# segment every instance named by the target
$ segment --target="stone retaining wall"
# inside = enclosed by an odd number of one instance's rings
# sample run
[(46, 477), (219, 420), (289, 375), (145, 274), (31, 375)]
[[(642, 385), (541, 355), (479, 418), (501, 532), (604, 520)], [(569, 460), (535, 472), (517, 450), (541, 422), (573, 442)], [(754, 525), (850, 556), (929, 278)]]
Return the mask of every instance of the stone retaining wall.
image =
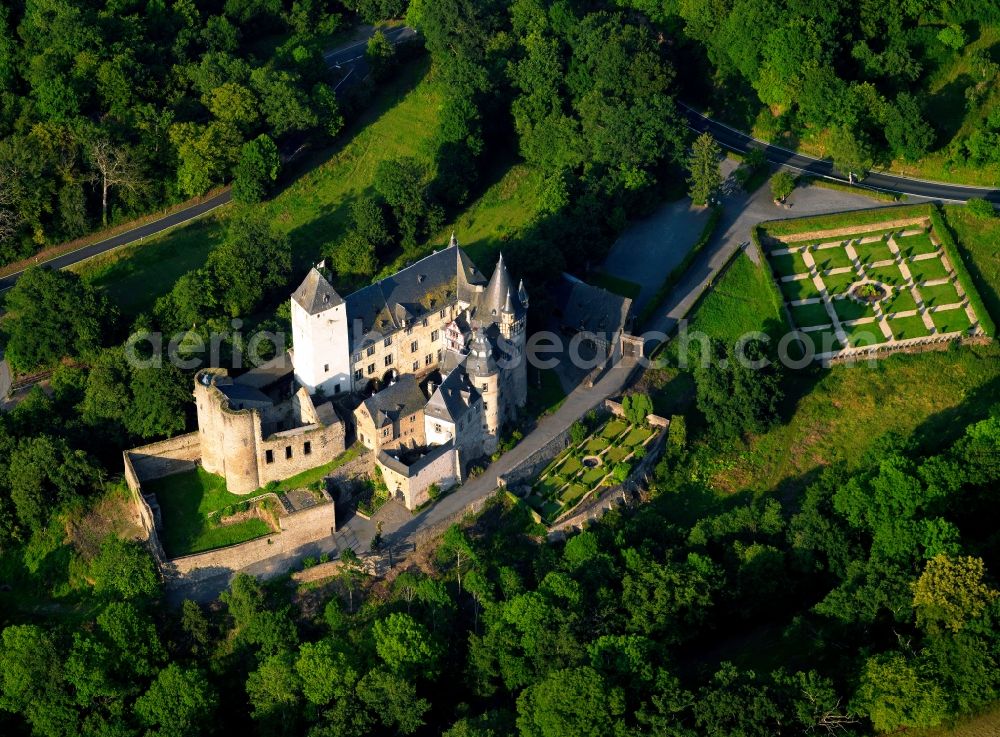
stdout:
[(786, 235), (774, 236), (768, 234), (771, 238), (788, 243), (795, 243), (807, 240), (818, 239), (829, 237), (845, 236), (845, 240), (852, 234), (861, 234), (875, 230), (881, 230), (919, 224), (925, 226), (930, 226), (929, 215), (911, 217), (893, 220), (877, 221), (865, 224), (857, 224), (840, 228), (803, 232)]
[(336, 525), (334, 505), (327, 494), (326, 503), (279, 517), (281, 532), (227, 547), (172, 559), (164, 564), (164, 574), (173, 577), (183, 577), (190, 581), (238, 571), (276, 555), (297, 551), (309, 544), (332, 535)]
[[(624, 417), (624, 412), (622, 403), (611, 399), (606, 399), (603, 404), (605, 408), (617, 417)], [(650, 426), (660, 428), (665, 428), (669, 426), (669, 419), (653, 414), (646, 416), (646, 421)]]
[(528, 480), (533, 479), (548, 465), (550, 461), (570, 445), (570, 428), (568, 427), (548, 441), (545, 445), (535, 451), (507, 473), (497, 477), (497, 483), (499, 487), (510, 488), (518, 485)]
[(126, 458), (130, 458), (137, 480), (143, 482), (194, 469), (201, 456), (201, 446), (199, 434), (195, 432), (125, 451)]

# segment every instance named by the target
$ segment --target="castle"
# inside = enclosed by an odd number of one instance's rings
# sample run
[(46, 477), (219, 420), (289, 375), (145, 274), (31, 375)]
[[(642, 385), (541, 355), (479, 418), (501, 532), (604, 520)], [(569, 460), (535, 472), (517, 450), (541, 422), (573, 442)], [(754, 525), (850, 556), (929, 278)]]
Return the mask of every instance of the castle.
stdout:
[(528, 297), (522, 281), (516, 288), (501, 257), (488, 282), (452, 236), (449, 246), (344, 298), (339, 295), (321, 267), (312, 268), (291, 298), (292, 351), (233, 379), (222, 369), (205, 369), (196, 376), (195, 388), (203, 467), (225, 477), (229, 491), (246, 495), (271, 482), (329, 462), (344, 450), (350, 422), (358, 441), (376, 454), (376, 463), (390, 492), (412, 510), (427, 501), (430, 486), (442, 488), (461, 482), (470, 462), (497, 450), (502, 429), (526, 402), (527, 382), (525, 347)]

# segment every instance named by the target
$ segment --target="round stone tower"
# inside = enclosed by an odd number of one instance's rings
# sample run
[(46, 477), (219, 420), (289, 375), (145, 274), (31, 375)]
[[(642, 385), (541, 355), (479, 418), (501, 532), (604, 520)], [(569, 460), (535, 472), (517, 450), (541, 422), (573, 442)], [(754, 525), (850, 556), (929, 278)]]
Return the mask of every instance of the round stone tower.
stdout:
[(468, 357), (466, 361), (466, 371), (470, 381), (476, 390), (483, 396), (483, 415), (484, 453), (491, 454), (498, 448), (500, 427), (502, 421), (500, 387), (500, 372), (494, 358), (492, 347), (484, 331), (481, 327), (474, 330), (470, 343)]

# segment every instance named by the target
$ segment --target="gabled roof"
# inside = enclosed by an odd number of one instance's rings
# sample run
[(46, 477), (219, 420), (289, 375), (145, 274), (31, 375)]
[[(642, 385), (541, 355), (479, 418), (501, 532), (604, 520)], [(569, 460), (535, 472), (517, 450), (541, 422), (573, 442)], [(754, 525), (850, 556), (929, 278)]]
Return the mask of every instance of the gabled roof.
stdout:
[(480, 394), (469, 381), (464, 365), (465, 355), (462, 361), (455, 369), (450, 372), (428, 401), (425, 407), (425, 416), (446, 421), (452, 423), (457, 423), (468, 410), (472, 406), (481, 399)]
[(293, 294), (291, 298), (310, 315), (316, 315), (344, 303), (344, 301), (326, 278), (317, 268), (313, 267)]
[(442, 456), (454, 450), (454, 441), (450, 439), (447, 443), (431, 447), (416, 454), (412, 451), (405, 452), (381, 450), (376, 456), (379, 463), (407, 478), (413, 477), (426, 467)]
[(346, 298), (350, 335), (353, 347), (359, 347), (361, 338), (372, 333), (388, 333), (403, 327), (404, 320), (415, 319), (454, 302), (461, 296), (460, 291), (484, 284), (485, 279), (460, 247), (453, 246), (426, 257), (392, 275), (359, 290)]
[(617, 295), (595, 286), (589, 285), (567, 274), (563, 274), (563, 278), (558, 281), (553, 290), (553, 297), (561, 316), (561, 325), (574, 330), (602, 335), (612, 335), (624, 329), (632, 303), (631, 299)]
[(395, 383), (388, 386), (379, 392), (366, 399), (362, 403), (369, 413), (377, 427), (381, 427), (413, 414), (421, 409), (427, 401), (414, 375), (408, 374), (400, 377)]

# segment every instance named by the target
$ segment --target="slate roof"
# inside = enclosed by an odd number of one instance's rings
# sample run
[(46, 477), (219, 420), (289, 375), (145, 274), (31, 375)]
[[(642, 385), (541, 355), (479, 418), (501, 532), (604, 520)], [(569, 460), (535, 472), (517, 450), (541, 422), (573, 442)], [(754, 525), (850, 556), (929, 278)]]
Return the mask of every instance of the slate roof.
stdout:
[[(408, 463), (404, 462), (397, 451), (390, 452), (383, 450), (379, 452), (377, 458), (379, 462), (388, 468), (408, 478), (415, 476), (425, 467), (447, 453), (451, 452), (454, 446), (454, 442), (450, 439), (447, 443), (431, 447)], [(405, 455), (412, 455), (412, 451), (408, 451)]]
[(463, 360), (455, 369), (450, 372), (428, 401), (425, 407), (425, 415), (433, 418), (455, 423), (480, 399), (480, 394), (471, 384), (468, 379)]
[(513, 292), (514, 288), (501, 252), (499, 259), (489, 283), (478, 304), (481, 319), (498, 318), (506, 303), (508, 294)]
[(233, 379), (234, 383), (240, 384), (262, 390), (293, 374), (294, 367), (291, 355), (286, 352), (240, 375)]
[(555, 285), (553, 297), (561, 315), (560, 320), (563, 326), (574, 330), (590, 332), (600, 335), (612, 335), (624, 329), (633, 300), (612, 293), (598, 287), (589, 285), (567, 274), (563, 274), (563, 278)]
[(259, 390), (253, 387), (237, 383), (223, 383), (216, 381), (217, 388), (234, 404), (241, 404), (245, 402), (251, 402), (257, 404), (273, 405), (273, 401), (269, 397)]
[(344, 301), (323, 274), (315, 266), (309, 272), (303, 281), (293, 294), (292, 299), (298, 303), (308, 314), (315, 315), (344, 303)]
[(394, 383), (366, 399), (362, 403), (373, 419), (376, 427), (383, 427), (420, 410), (427, 401), (414, 375), (408, 374), (402, 376)]
[[(415, 319), (457, 301), (460, 291), (485, 284), (486, 280), (460, 247), (452, 246), (424, 258), (394, 274), (359, 290), (346, 298), (351, 344), (356, 348), (362, 346), (364, 337), (375, 337), (400, 329), (405, 319)], [(361, 333), (357, 334), (357, 321), (360, 321)]]

